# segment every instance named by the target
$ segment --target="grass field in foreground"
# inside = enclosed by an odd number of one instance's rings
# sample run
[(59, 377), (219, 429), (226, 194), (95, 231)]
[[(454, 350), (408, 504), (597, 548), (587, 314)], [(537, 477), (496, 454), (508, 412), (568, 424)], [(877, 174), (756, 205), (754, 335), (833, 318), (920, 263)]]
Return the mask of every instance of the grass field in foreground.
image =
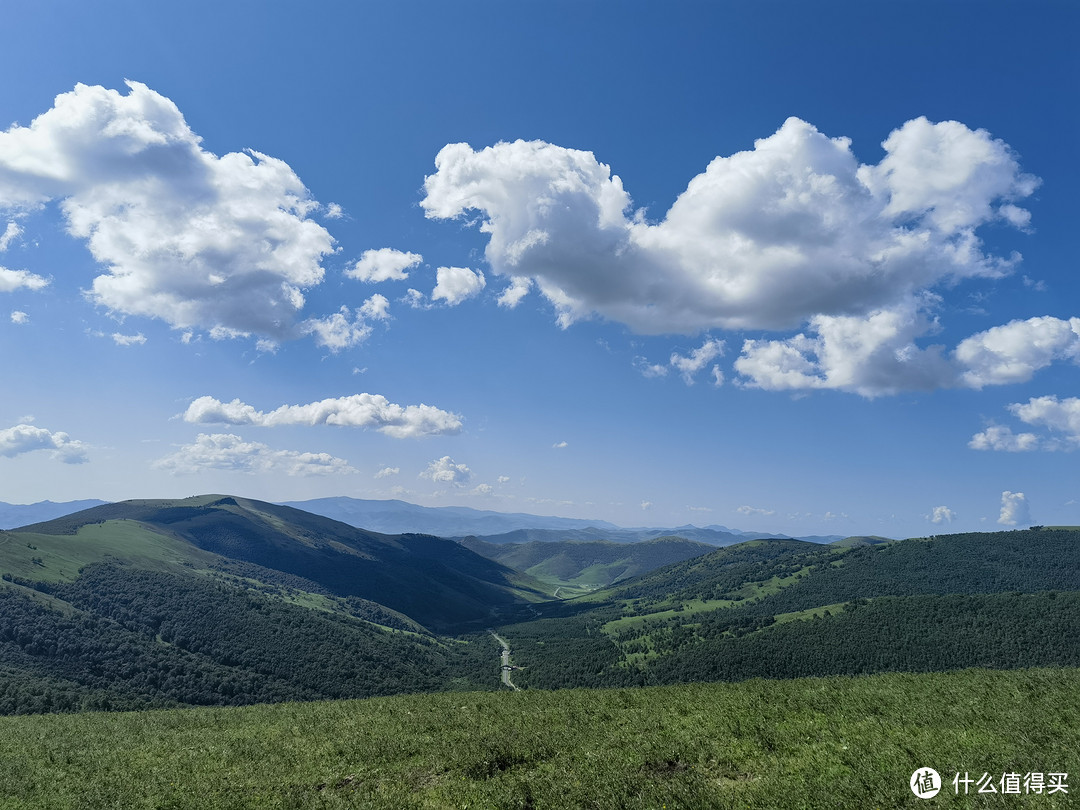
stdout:
[[(1080, 804), (1080, 670), (983, 671), (707, 684), (632, 690), (571, 690), (555, 692), (449, 693), (353, 701), (113, 714), (50, 715), (0, 718), (0, 808), (36, 808), (384, 808), (803, 808), (947, 807), (1066, 808)], [(954, 796), (951, 781), (957, 771), (990, 775), (1065, 772), (1073, 783), (1068, 794)], [(934, 800), (920, 801), (908, 788), (912, 772), (928, 766), (938, 770), (948, 784)]]

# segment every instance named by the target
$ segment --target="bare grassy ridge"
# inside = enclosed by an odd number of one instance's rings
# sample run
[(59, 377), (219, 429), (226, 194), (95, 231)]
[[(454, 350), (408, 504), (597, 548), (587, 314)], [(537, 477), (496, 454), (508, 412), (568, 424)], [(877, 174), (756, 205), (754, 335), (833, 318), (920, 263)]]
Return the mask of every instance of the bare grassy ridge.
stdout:
[[(942, 807), (1063, 808), (1076, 806), (1080, 788), (1080, 669), (985, 671), (687, 685), (641, 689), (503, 693), (449, 693), (349, 701), (227, 708), (0, 718), (0, 808), (67, 808), (455, 808), (847, 808)], [(1066, 795), (953, 797), (951, 783), (931, 802), (918, 801), (907, 786), (913, 770), (932, 766), (950, 781), (953, 773), (1066, 772), (1074, 785)]]

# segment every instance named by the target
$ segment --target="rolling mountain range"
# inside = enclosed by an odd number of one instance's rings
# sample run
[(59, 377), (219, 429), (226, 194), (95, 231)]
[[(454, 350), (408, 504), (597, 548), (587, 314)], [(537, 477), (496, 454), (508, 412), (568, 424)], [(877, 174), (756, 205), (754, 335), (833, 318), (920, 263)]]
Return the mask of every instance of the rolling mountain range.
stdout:
[[(628, 543), (674, 536), (718, 546), (760, 538), (783, 538), (787, 536), (733, 529), (718, 525), (702, 527), (687, 525), (671, 528), (625, 528), (604, 521), (479, 510), (467, 507), (425, 507), (399, 500), (369, 500), (346, 497), (332, 497), (300, 501), (283, 502), (279, 504), (333, 519), (369, 531), (387, 534), (419, 533), (451, 538), (478, 537), (490, 543), (517, 543), (534, 541), (601, 540)], [(56, 503), (47, 501), (31, 504), (13, 504), (0, 502), (0, 529), (9, 529), (49, 520), (106, 503), (98, 499)], [(839, 535), (798, 538), (824, 543), (840, 539)]]
[(425, 507), (398, 500), (369, 500), (344, 497), (331, 497), (302, 501), (284, 502), (284, 506), (289, 506), (373, 531), (388, 533), (422, 533), (445, 537), (461, 537), (471, 535), (491, 535), (522, 529), (578, 530), (596, 528), (606, 531), (619, 529), (615, 525), (606, 522), (519, 513), (505, 513), (462, 507)]
[[(687, 525), (671, 528), (625, 528), (603, 521), (577, 519), (519, 513), (504, 513), (461, 507), (424, 507), (397, 500), (368, 500), (345, 497), (335, 497), (283, 503), (289, 506), (325, 516), (360, 528), (387, 533), (417, 532), (452, 538), (477, 537), (489, 543), (515, 543), (570, 540), (584, 541), (607, 540), (619, 543), (630, 543), (675, 536), (716, 546), (722, 546), (757, 538), (787, 538), (783, 535), (737, 530), (718, 525), (702, 527)], [(826, 543), (841, 539), (840, 535), (800, 537), (811, 542)]]
[(218, 494), (178, 500), (125, 500), (0, 533), (0, 713), (178, 705), (214, 705), (369, 696), (401, 692), (498, 688), (498, 645), (487, 630), (493, 629), (512, 646), (519, 687), (631, 686), (709, 680), (991, 667), (1080, 666), (1080, 529), (1054, 528), (908, 539), (853, 537), (827, 544), (784, 538), (757, 538), (719, 548), (676, 536), (633, 542), (553, 540), (515, 544), (368, 531), (291, 507)]

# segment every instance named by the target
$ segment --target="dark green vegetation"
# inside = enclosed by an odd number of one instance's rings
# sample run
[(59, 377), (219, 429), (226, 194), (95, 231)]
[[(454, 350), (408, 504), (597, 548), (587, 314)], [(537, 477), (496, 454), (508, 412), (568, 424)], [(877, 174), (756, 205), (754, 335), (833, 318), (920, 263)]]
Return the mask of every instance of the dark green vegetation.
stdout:
[(713, 546), (677, 537), (665, 537), (634, 543), (619, 543), (608, 541), (534, 541), (522, 543), (492, 543), (473, 537), (462, 539), (461, 544), (480, 555), (527, 574), (548, 586), (551, 593), (562, 599), (608, 586), (666, 565), (702, 555), (714, 550)]
[(1080, 666), (1080, 531), (1043, 529), (985, 534), (964, 534), (886, 543), (843, 543), (825, 546), (789, 540), (753, 541), (668, 566), (614, 588), (570, 603), (542, 606), (544, 619), (503, 627), (500, 631), (514, 649), (514, 662), (524, 668), (513, 679), (521, 687), (627, 686), (764, 677), (776, 678), (899, 671), (939, 671), (969, 667)]
[(473, 689), (494, 687), (495, 643), (468, 645), (417, 633), (389, 630), (340, 612), (308, 609), (225, 581), (218, 583), (190, 575), (141, 570), (131, 567), (100, 564), (88, 567), (74, 583), (44, 585), (48, 600), (36, 599), (14, 586), (0, 590), (0, 665), (6, 673), (0, 680), (0, 714), (91, 709), (123, 709), (173, 705), (226, 705), (380, 695), (452, 688)]
[[(1080, 673), (1074, 670), (965, 671), (956, 673), (706, 684), (631, 690), (447, 694), (252, 707), (0, 718), (0, 776), (4, 807), (13, 810), (65, 810), (77, 808), (343, 808), (679, 808), (683, 810), (943, 807), (1059, 809), (1074, 806), (1080, 746)], [(951, 777), (957, 773), (987, 774), (1068, 772), (1069, 794), (1017, 796), (954, 796)], [(912, 772), (933, 766), (946, 780), (946, 788), (931, 802), (919, 802), (908, 789)]]

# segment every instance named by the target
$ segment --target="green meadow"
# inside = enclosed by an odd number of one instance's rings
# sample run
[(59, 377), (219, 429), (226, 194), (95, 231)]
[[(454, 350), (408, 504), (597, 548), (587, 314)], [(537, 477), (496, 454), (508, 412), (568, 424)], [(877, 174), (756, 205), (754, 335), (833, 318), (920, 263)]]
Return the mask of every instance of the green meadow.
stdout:
[[(425, 694), (362, 700), (134, 712), (0, 717), (0, 806), (6, 810), (288, 808), (734, 808), (799, 810), (803, 808), (1074, 808), (1080, 788), (1080, 670), (1043, 669), (752, 681), (628, 689)], [(1050, 795), (954, 794), (952, 775), (967, 772), (974, 779), (987, 775), (1067, 772), (1076, 786)], [(933, 767), (945, 778), (945, 789), (930, 802), (916, 798), (907, 784), (914, 770)]]

